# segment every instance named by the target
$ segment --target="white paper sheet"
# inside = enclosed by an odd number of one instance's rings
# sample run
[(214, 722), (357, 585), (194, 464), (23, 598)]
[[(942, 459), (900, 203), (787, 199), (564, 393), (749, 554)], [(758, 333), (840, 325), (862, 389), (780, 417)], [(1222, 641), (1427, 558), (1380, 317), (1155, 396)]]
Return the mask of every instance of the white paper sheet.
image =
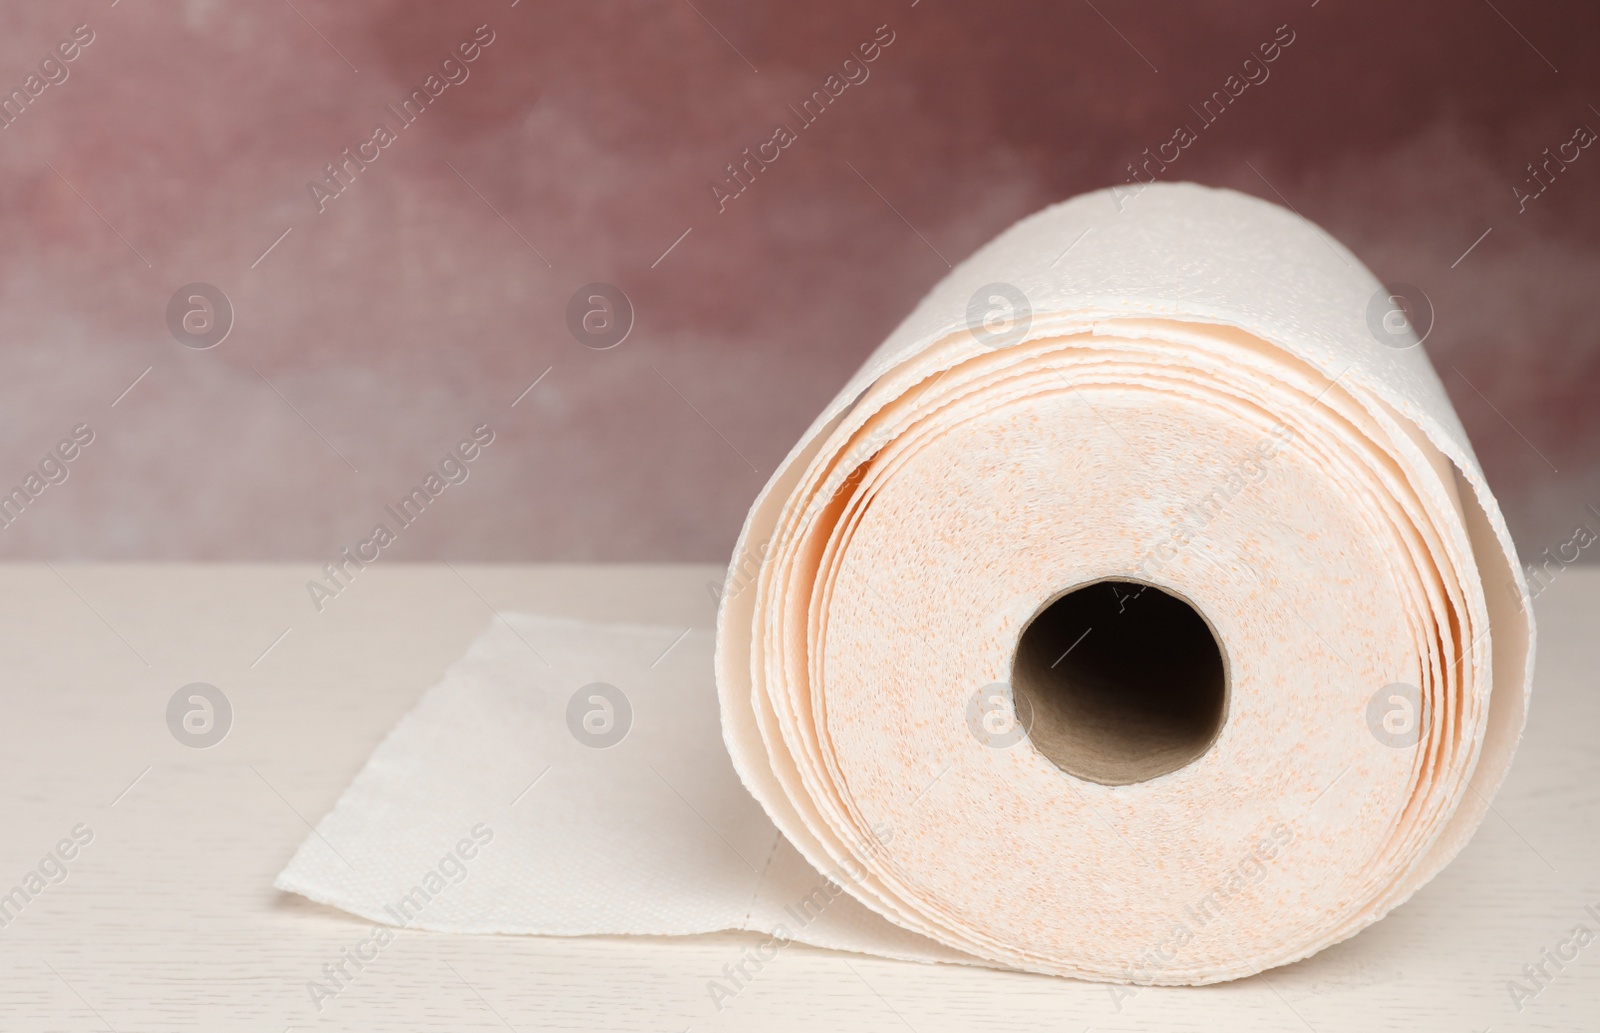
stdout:
[[(739, 782), (722, 744), (708, 633), (593, 623), (512, 613), (497, 619), (393, 730), (277, 880), (277, 886), (385, 925), (473, 933), (686, 935), (724, 930), (749, 930), (813, 945), (922, 960), (956, 960), (955, 952), (893, 926), (840, 890), (845, 871), (828, 878), (805, 864)], [(619, 742), (608, 747), (590, 746), (571, 732), (566, 713), (573, 696), (592, 683), (612, 684), (628, 699), (630, 718), (613, 709), (611, 729), (627, 728)], [(600, 726), (605, 709), (584, 695), (579, 706)]]

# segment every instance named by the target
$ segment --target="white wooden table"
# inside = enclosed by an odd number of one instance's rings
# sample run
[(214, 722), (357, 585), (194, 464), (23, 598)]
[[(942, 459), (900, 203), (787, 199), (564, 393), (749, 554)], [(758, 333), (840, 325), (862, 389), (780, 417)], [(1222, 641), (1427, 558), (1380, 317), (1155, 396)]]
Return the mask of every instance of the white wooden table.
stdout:
[[(373, 566), (319, 614), (307, 599), (311, 566), (0, 566), (0, 893), (23, 882), (60, 839), (92, 832), (57, 883), (52, 862), (0, 934), (0, 1031), (339, 1030), (740, 1029), (1081, 1030), (1600, 1030), (1600, 579), (1600, 569), (1566, 571), (1539, 600), (1540, 660), (1531, 720), (1510, 777), (1485, 824), (1457, 862), (1397, 912), (1355, 938), (1297, 965), (1218, 987), (1144, 989), (1118, 1009), (1105, 986), (963, 967), (911, 965), (792, 946), (720, 1014), (711, 1006), (706, 983), (757, 938), (729, 934), (681, 939), (468, 937), (405, 931), (318, 1014), (306, 985), (366, 934), (367, 924), (272, 889), (272, 878), (386, 733), (500, 609), (710, 628), (712, 566)], [(168, 697), (191, 681), (221, 687), (235, 711), (228, 737), (206, 751), (180, 745), (165, 721)], [(1558, 971), (1544, 956), (1581, 923), (1598, 938)], [(1516, 1011), (1507, 985), (1515, 978), (1539, 993)], [(1540, 989), (1523, 971), (1543, 961), (1552, 978)]]

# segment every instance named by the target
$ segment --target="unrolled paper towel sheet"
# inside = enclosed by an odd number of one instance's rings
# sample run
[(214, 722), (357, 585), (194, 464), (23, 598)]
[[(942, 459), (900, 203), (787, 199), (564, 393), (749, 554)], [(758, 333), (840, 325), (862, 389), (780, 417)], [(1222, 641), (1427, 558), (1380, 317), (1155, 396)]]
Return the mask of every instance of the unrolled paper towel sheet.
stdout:
[[(888, 923), (838, 889), (845, 873), (829, 878), (806, 865), (740, 783), (722, 744), (707, 632), (613, 625), (507, 613), (492, 624), (392, 731), (277, 880), (277, 886), (377, 922), (437, 931), (563, 935), (604, 934), (684, 935), (735, 929), (782, 933), (807, 944), (921, 960), (957, 960), (958, 954)], [(597, 685), (623, 691), (607, 711)]]
[[(1234, 978), (1304, 957), (1373, 923), (1431, 878), (1470, 838), (1507, 769), (1524, 721), (1533, 654), (1531, 614), (1510, 538), (1457, 418), (1398, 304), (1349, 251), (1296, 214), (1243, 195), (1185, 184), (1087, 194), (1023, 220), (951, 272), (884, 343), (803, 436), (755, 502), (734, 552), (719, 612), (713, 701), (708, 641), (694, 632), (656, 663), (677, 632), (510, 617), (489, 631), (396, 729), (280, 877), (279, 886), (379, 921), (457, 931), (678, 934), (733, 928), (899, 958), (984, 964), (1102, 980), (1192, 984)], [(445, 860), (466, 839), (471, 860)]]

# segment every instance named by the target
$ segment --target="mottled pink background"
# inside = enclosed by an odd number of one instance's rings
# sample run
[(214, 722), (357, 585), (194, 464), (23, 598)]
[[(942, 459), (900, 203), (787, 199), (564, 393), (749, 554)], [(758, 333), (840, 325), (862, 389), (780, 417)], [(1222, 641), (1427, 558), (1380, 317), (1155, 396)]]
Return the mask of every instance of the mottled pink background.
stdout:
[[(1539, 152), (1600, 121), (1600, 10), (1587, 3), (1137, 3), (635, 2), (117, 2), (7, 3), (0, 12), (0, 90), (18, 87), (59, 39), (86, 22), (95, 40), (0, 138), (0, 486), (18, 482), (74, 424), (91, 423), (97, 440), (0, 538), (0, 557), (324, 560), (358, 539), (474, 425), (490, 422), (496, 442), (395, 546), (395, 557), (485, 560), (724, 559), (753, 493), (818, 409), (951, 262), (1035, 208), (1125, 178), (1124, 165), (1161, 140), (1283, 23), (1296, 41), (1169, 173), (1278, 200), (1266, 183), (1360, 254), (1380, 277), (1421, 285), (1439, 311), (1428, 346), (1527, 553), (1561, 542), (1600, 494), (1600, 320), (1600, 147), (1587, 151), (1521, 214), (1512, 193)], [(884, 23), (896, 34), (871, 71), (722, 214), (707, 184)], [(469, 72), (320, 215), (306, 186), (482, 23), (497, 35)], [(567, 298), (591, 280), (621, 284), (638, 311), (631, 337), (609, 352), (581, 348), (566, 330)], [(167, 298), (189, 281), (213, 282), (233, 299), (237, 324), (218, 348), (191, 351), (167, 333)]]

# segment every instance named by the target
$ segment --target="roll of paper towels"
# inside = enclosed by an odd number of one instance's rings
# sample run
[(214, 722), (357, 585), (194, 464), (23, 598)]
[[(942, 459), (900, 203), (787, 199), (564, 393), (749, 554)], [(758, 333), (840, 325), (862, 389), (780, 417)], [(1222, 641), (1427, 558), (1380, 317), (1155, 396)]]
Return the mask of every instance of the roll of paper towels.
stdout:
[(804, 434), (754, 504), (739, 540), (719, 617), (716, 660), (725, 738), (740, 776), (786, 837), (816, 869), (859, 871), (847, 890), (889, 921), (965, 953), (1019, 969), (1104, 980), (1206, 984), (1306, 957), (1381, 918), (1436, 873), (1469, 838), (1506, 771), (1524, 720), (1534, 638), (1512, 543), (1457, 418), (1416, 337), (1417, 308), (1381, 285), (1350, 252), (1294, 213), (1234, 192), (1176, 185), (1086, 195), (1023, 220), (949, 273)]
[[(1295, 213), (1234, 192), (1178, 184), (1088, 194), (1024, 219), (952, 271), (873, 355), (789, 453), (751, 508), (721, 592), (715, 645), (703, 634), (504, 616), (395, 729), (280, 877), (277, 885), (385, 923), (464, 932), (676, 935), (727, 929), (899, 958), (980, 964), (1107, 981), (1199, 985), (1294, 961), (1355, 933), (1407, 899), (1464, 846), (1504, 777), (1524, 722), (1533, 660), (1533, 625), (1519, 566), (1501, 514), (1417, 335), (1427, 333), (1425, 298), (1381, 285), (1350, 252)], [(737, 989), (712, 982), (716, 1006)]]

